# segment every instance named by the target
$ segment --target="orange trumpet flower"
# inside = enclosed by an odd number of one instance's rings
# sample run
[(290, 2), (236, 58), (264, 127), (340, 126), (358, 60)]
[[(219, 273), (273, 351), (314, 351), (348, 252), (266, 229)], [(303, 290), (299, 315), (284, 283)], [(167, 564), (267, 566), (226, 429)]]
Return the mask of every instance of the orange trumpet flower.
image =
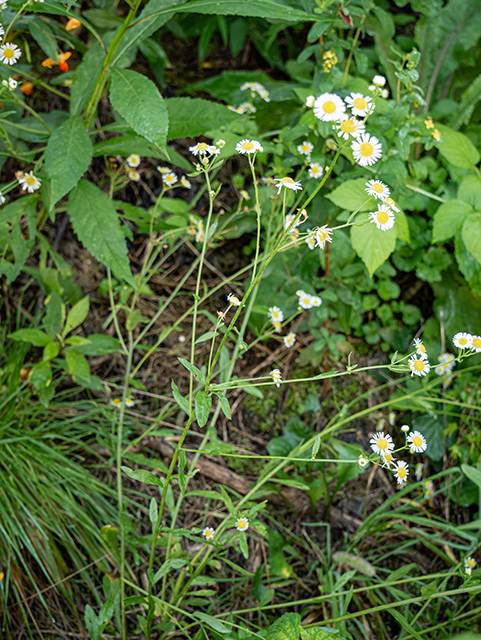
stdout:
[(69, 51), (64, 53), (60, 53), (58, 56), (58, 62), (54, 61), (51, 57), (46, 59), (41, 63), (43, 67), (51, 68), (55, 65), (59, 64), (61, 71), (68, 71), (69, 67), (66, 61), (71, 57), (72, 53), (73, 52)]
[(77, 19), (75, 18), (70, 18), (65, 27), (68, 30), (72, 30), (77, 28), (81, 26), (81, 22)]

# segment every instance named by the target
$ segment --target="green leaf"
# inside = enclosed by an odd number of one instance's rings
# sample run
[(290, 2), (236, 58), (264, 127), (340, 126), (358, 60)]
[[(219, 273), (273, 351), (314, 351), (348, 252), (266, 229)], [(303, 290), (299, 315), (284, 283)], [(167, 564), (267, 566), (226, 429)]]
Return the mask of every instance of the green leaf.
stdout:
[(332, 638), (338, 639), (340, 635), (338, 631), (330, 628), (320, 627), (314, 627), (310, 628), (301, 630), (301, 640), (328, 640)]
[(134, 71), (118, 69), (114, 67), (112, 71), (112, 83), (110, 93), (110, 97), (112, 105), (136, 132), (165, 151), (168, 126), (168, 115), (166, 105), (155, 84), (146, 77)]
[(105, 53), (100, 44), (96, 42), (87, 52), (78, 66), (74, 71), (73, 79), (71, 89), (70, 112), (71, 116), (80, 115), (87, 104), (92, 93), (104, 59)]
[(311, 459), (315, 459), (320, 448), (321, 443), (321, 439), (320, 435), (317, 435), (314, 441), (313, 447), (312, 450)]
[(218, 396), (221, 409), (225, 416), (229, 419), (231, 419), (231, 412), (229, 402), (225, 395), (220, 393), (215, 394)]
[(186, 4), (182, 7), (178, 8), (178, 13), (193, 13), (223, 15), (233, 15), (246, 16), (285, 21), (287, 22), (314, 21), (318, 19), (316, 15), (310, 14), (301, 10), (293, 8), (286, 4), (280, 4), (272, 0), (248, 0), (248, 2), (241, 2), (234, 0), (195, 0)]
[(196, 418), (198, 423), (200, 427), (204, 427), (207, 422), (209, 417), (212, 404), (212, 396), (208, 395), (205, 391), (201, 391), (196, 394), (195, 400), (195, 404)]
[(127, 255), (125, 237), (121, 230), (117, 213), (110, 198), (92, 183), (86, 180), (81, 180), (78, 185), (69, 195), (68, 212), (75, 232), (82, 243), (94, 257), (113, 271), (116, 276), (125, 280), (131, 285), (135, 286), (131, 273)]
[(158, 582), (164, 575), (166, 575), (173, 570), (180, 569), (187, 564), (187, 560), (182, 558), (174, 558), (166, 561), (158, 570), (155, 574), (153, 580), (154, 584)]
[(443, 458), (444, 448), (443, 437), (444, 425), (442, 421), (439, 417), (431, 417), (427, 415), (422, 415), (413, 419), (413, 428), (417, 429), (425, 436), (427, 444), (426, 454), (432, 461), (438, 461)]
[[(0, 275), (6, 275), (7, 285), (15, 280), (24, 266), (35, 243), (36, 229), (35, 217), (38, 195), (34, 194), (21, 197), (4, 207), (0, 211)], [(27, 219), (28, 228), (26, 239), (22, 233), (22, 227), (20, 223), (23, 216)], [(13, 262), (7, 252), (9, 246), (13, 254)]]
[(408, 222), (405, 213), (401, 210), (395, 214), (395, 225), (397, 237), (398, 239), (410, 243), (410, 234)]
[(202, 612), (195, 612), (193, 615), (199, 620), (203, 622), (213, 629), (219, 633), (223, 634), (227, 634), (231, 632), (231, 628), (227, 627), (222, 621), (206, 613)]
[(86, 296), (73, 305), (67, 317), (66, 323), (62, 333), (62, 339), (71, 331), (82, 324), (87, 317), (89, 309), (89, 296)]
[(446, 159), (449, 163), (457, 167), (471, 169), (480, 162), (480, 154), (467, 136), (444, 125), (438, 125), (443, 140), (437, 146), (440, 152)]
[(51, 360), (57, 357), (59, 353), (60, 349), (60, 346), (58, 342), (53, 342), (53, 341), (46, 345), (43, 351), (43, 355), (42, 356), (43, 360)]
[(35, 364), (30, 371), (29, 380), (37, 391), (50, 385), (52, 377), (52, 372), (50, 364), (48, 361), (42, 361)]
[(459, 199), (469, 204), (475, 211), (481, 211), (481, 178), (477, 175), (469, 175), (464, 178), (459, 186), (457, 196)]
[(205, 379), (204, 375), (199, 368), (192, 364), (188, 361), (183, 358), (179, 357), (178, 358), (179, 362), (195, 377), (195, 379), (201, 382)]
[(301, 616), (297, 613), (286, 613), (277, 620), (267, 629), (266, 636), (266, 640), (298, 640), (301, 630)]
[(10, 338), (16, 341), (26, 342), (31, 344), (37, 347), (44, 347), (52, 341), (48, 335), (42, 331), (35, 329), (21, 329), (16, 331), (9, 335)]
[(82, 117), (71, 117), (53, 132), (48, 142), (45, 154), (45, 166), (47, 173), (51, 180), (52, 190), (50, 201), (50, 209), (75, 186), (89, 167), (92, 159), (93, 150), (90, 138), (86, 131)]
[(159, 158), (163, 157), (161, 153), (155, 146), (151, 144), (143, 137), (135, 135), (123, 135), (119, 137), (115, 137), (102, 141), (95, 145), (93, 152), (94, 157), (103, 156), (116, 155), (127, 156), (131, 154), (137, 154), (142, 157), (150, 157)]
[(344, 182), (325, 197), (341, 208), (351, 211), (355, 211), (359, 209), (361, 211), (367, 211), (375, 209), (375, 199), (367, 194), (366, 189), (366, 180), (362, 179), (350, 180)]
[[(119, 350), (119, 341), (117, 338), (103, 334), (90, 334), (83, 344), (75, 344), (75, 350), (76, 352), (86, 356), (98, 356), (113, 353)], [(71, 343), (72, 338), (77, 337), (76, 335), (66, 341)]]
[(454, 199), (440, 205), (434, 216), (433, 223), (433, 234), (432, 243), (441, 242), (446, 240), (456, 235), (461, 229), (465, 220), (467, 215), (472, 212), (471, 206), (462, 200)]
[(153, 497), (152, 497), (149, 508), (149, 518), (153, 529), (155, 528), (157, 523), (158, 517), (158, 509), (157, 500)]
[(455, 239), (455, 256), (459, 269), (465, 278), (471, 289), (479, 296), (481, 296), (481, 265), (466, 248), (459, 234)]
[(72, 377), (74, 381), (83, 386), (90, 386), (90, 368), (87, 360), (83, 356), (68, 348), (65, 352), (65, 356), (69, 373)]
[(188, 401), (184, 399), (174, 381), (172, 379), (171, 384), (173, 393), (173, 397), (180, 408), (188, 415), (190, 414), (190, 409)]
[(101, 633), (97, 618), (95, 613), (91, 606), (87, 604), (85, 607), (85, 613), (84, 617), (85, 625), (89, 634), (91, 640), (100, 640), (101, 636)]
[(168, 112), (169, 120), (168, 140), (172, 139), (188, 137), (195, 137), (203, 134), (212, 129), (216, 129), (238, 119), (238, 115), (228, 109), (223, 105), (199, 98), (194, 99), (186, 97), (179, 98), (169, 98), (165, 100)]
[(476, 260), (481, 263), (481, 213), (472, 213), (466, 217), (462, 229), (462, 238), (467, 250), (471, 253)]
[(30, 34), (45, 54), (46, 56), (51, 58), (56, 62), (58, 62), (58, 50), (55, 38), (53, 33), (49, 26), (45, 22), (40, 19), (34, 19), (29, 20), (28, 25)]
[(351, 239), (352, 245), (365, 264), (369, 272), (370, 276), (387, 260), (395, 248), (396, 240), (396, 230), (395, 226), (391, 229), (387, 231), (382, 231), (378, 229), (374, 223), (366, 223), (361, 226), (355, 226), (351, 227)]
[(153, 485), (163, 487), (164, 485), (163, 479), (159, 478), (149, 471), (141, 469), (135, 470), (125, 466), (120, 467), (124, 473), (129, 477), (135, 480), (148, 485)]
[(481, 471), (471, 466), (462, 463), (461, 467), (464, 474), (481, 489)]

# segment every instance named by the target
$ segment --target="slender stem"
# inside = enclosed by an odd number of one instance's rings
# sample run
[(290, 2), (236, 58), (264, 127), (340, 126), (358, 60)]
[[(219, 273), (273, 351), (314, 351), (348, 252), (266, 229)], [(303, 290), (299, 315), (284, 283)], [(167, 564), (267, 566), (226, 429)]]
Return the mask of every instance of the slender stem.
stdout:
[(255, 162), (255, 153), (252, 159), (249, 155), (249, 163), (252, 175), (255, 193), (256, 206), (257, 220), (257, 229), (256, 248), (253, 271), (252, 276), (252, 281), (255, 279), (257, 268), (260, 249), (261, 223), (260, 217), (261, 215), (257, 182), (256, 178), (254, 162)]
[[(346, 65), (344, 72), (343, 79), (343, 86), (345, 86), (349, 70), (352, 60), (354, 52), (359, 36), (361, 32), (361, 27), (358, 27), (355, 34), (351, 47)], [(364, 21), (364, 19), (362, 19), (361, 26)]]

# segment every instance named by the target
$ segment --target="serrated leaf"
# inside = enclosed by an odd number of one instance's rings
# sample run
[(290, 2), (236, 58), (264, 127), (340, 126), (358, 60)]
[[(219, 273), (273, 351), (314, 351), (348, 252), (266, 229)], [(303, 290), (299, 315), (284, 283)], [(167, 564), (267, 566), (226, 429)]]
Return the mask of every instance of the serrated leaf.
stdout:
[(113, 271), (116, 276), (127, 281), (130, 285), (135, 286), (128, 261), (125, 237), (121, 230), (118, 216), (111, 199), (92, 183), (82, 179), (69, 196), (68, 211), (73, 228), (79, 239), (88, 251), (98, 260)]
[(179, 407), (188, 415), (190, 414), (190, 409), (188, 401), (182, 396), (177, 386), (173, 380), (171, 382), (171, 386), (174, 398)]
[(361, 226), (355, 226), (351, 227), (351, 239), (352, 245), (365, 264), (371, 276), (389, 257), (395, 248), (396, 240), (396, 231), (395, 227), (387, 231), (379, 230), (374, 223), (366, 223)]
[(450, 163), (458, 167), (471, 169), (480, 162), (480, 154), (467, 136), (444, 125), (438, 125), (443, 140), (437, 146), (440, 152), (446, 159)]
[(179, 13), (193, 13), (223, 15), (234, 15), (256, 17), (290, 22), (307, 21), (314, 21), (318, 19), (316, 15), (308, 13), (298, 9), (295, 9), (286, 4), (280, 4), (272, 0), (248, 0), (248, 2), (241, 2), (234, 0), (194, 0), (177, 9)]
[(62, 333), (62, 339), (71, 331), (75, 328), (81, 325), (85, 320), (88, 314), (90, 301), (88, 296), (86, 296), (73, 305), (67, 317), (64, 329)]
[(136, 132), (165, 151), (168, 126), (168, 115), (166, 105), (155, 84), (146, 77), (134, 71), (112, 68), (112, 82), (110, 92), (110, 97), (112, 105)]
[(73, 81), (71, 89), (70, 112), (72, 116), (80, 115), (82, 111), (85, 107), (92, 93), (105, 56), (103, 49), (99, 43), (94, 43), (84, 56), (82, 61), (74, 71)]
[(8, 337), (16, 341), (26, 342), (38, 347), (44, 347), (52, 341), (50, 337), (47, 334), (40, 330), (34, 329), (21, 329), (9, 334)]
[(434, 216), (433, 223), (433, 234), (432, 243), (441, 242), (446, 240), (456, 235), (461, 229), (465, 220), (467, 215), (472, 212), (471, 206), (462, 200), (454, 199), (440, 205)]
[(476, 260), (481, 264), (481, 214), (477, 213), (472, 213), (467, 216), (462, 227), (462, 238), (467, 250), (471, 253)]
[(81, 116), (69, 117), (61, 126), (54, 130), (48, 142), (45, 154), (45, 166), (47, 173), (51, 180), (51, 193), (50, 204), (51, 208), (75, 186), (89, 167), (92, 159), (93, 150), (91, 140), (85, 129)]
[(349, 180), (344, 182), (325, 197), (339, 207), (351, 211), (355, 211), (359, 209), (361, 211), (367, 211), (375, 208), (375, 199), (366, 193), (366, 180), (362, 179)]
[(198, 423), (200, 427), (204, 427), (207, 422), (209, 417), (212, 404), (212, 396), (208, 395), (205, 391), (201, 391), (196, 394), (195, 400), (195, 404), (196, 418)]
[(204, 134), (207, 131), (227, 125), (235, 120), (238, 120), (238, 115), (231, 111), (225, 106), (211, 101), (197, 98), (180, 97), (182, 98), (169, 98), (165, 100), (169, 117), (169, 123), (168, 140), (186, 137), (193, 137)]

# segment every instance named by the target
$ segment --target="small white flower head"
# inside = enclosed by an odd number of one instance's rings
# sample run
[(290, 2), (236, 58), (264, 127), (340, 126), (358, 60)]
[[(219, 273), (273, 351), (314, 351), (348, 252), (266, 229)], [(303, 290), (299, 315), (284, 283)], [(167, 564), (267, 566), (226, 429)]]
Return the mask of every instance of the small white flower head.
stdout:
[(268, 309), (268, 316), (271, 321), (275, 321), (282, 322), (284, 319), (284, 314), (282, 310), (278, 307), (277, 306), (273, 306)]
[(227, 108), (230, 110), (239, 114), (243, 114), (245, 113), (245, 109), (241, 106), (235, 107), (231, 105), (227, 105)]
[(381, 181), (379, 180), (369, 180), (366, 184), (366, 190), (369, 195), (381, 200), (381, 201), (385, 201), (388, 196), (389, 198), (390, 192), (389, 188)]
[(141, 158), (139, 155), (135, 154), (130, 154), (126, 159), (126, 161), (129, 167), (135, 168), (139, 166), (141, 162)]
[(375, 75), (372, 81), (375, 86), (381, 87), (385, 86), (386, 82), (386, 78), (384, 76), (380, 75)]
[(424, 483), (424, 497), (427, 498), (431, 498), (435, 491), (434, 483), (430, 480), (426, 480)]
[(140, 180), (140, 176), (139, 172), (135, 169), (129, 169), (127, 172), (128, 178), (132, 181), (137, 182)]
[(313, 95), (309, 95), (306, 99), (305, 104), (306, 107), (311, 108), (314, 106), (315, 98)]
[(290, 332), (285, 336), (283, 337), (283, 341), (286, 348), (291, 348), (289, 347), (295, 346), (294, 345), (296, 341), (296, 335), (294, 332)]
[(281, 387), (280, 386), (280, 382), (282, 381), (282, 377), (281, 373), (279, 369), (275, 369), (270, 372), (270, 375), (275, 383), (277, 388)]
[(250, 197), (249, 193), (245, 190), (240, 190), (240, 194), (244, 200), (249, 200), (250, 198)]
[(0, 62), (5, 64), (14, 65), (18, 60), (21, 57), (22, 53), (20, 49), (17, 45), (9, 43), (0, 46)]
[(359, 457), (358, 462), (359, 466), (362, 467), (362, 468), (367, 466), (369, 461), (368, 460), (368, 459), (361, 454)]
[(13, 91), (17, 88), (18, 83), (17, 82), (14, 78), (9, 78), (8, 85), (10, 90)]
[(197, 144), (194, 146), (188, 148), (194, 156), (202, 156), (215, 154), (219, 152), (219, 151), (216, 147), (212, 145), (208, 145), (207, 143), (202, 142)]
[[(325, 143), (328, 149), (332, 151), (336, 151), (338, 147), (338, 146), (334, 138), (330, 137), (326, 139)], [(327, 169), (329, 167), (326, 167), (326, 171)]]
[(388, 419), (390, 426), (394, 426), (396, 418), (396, 414), (394, 412), (390, 412), (388, 418)]
[(185, 177), (185, 176), (181, 178), (180, 183), (182, 186), (183, 187), (187, 189), (191, 189), (192, 187), (192, 186), (189, 180)]
[(296, 294), (299, 298), (298, 302), (301, 307), (305, 309), (310, 309), (313, 307), (312, 300), (312, 296), (302, 290), (297, 290)]
[(170, 172), (165, 174), (162, 177), (162, 182), (168, 187), (172, 187), (178, 180), (177, 176), (174, 173)]
[(392, 454), (388, 452), (389, 453), (383, 454), (381, 454), (381, 458), (383, 465), (382, 463), (383, 468), (391, 468), (391, 466), (395, 467), (395, 459)]
[(276, 320), (272, 320), (272, 324), (276, 333), (280, 333), (281, 331), (282, 325), (281, 321)]
[(472, 570), (470, 567), (465, 569), (465, 576), (467, 577), (471, 576), (472, 572)]
[(395, 470), (394, 477), (396, 478), (399, 485), (403, 485), (406, 481), (409, 474), (408, 464), (404, 461), (400, 460), (395, 466)]
[(308, 156), (311, 154), (314, 148), (314, 145), (308, 141), (304, 141), (303, 143), (297, 146), (297, 151), (301, 154)]
[(6, 199), (4, 195), (0, 192), (0, 205), (3, 205), (6, 201)]
[(401, 430), (406, 433), (409, 432), (410, 428), (409, 425), (404, 424), (404, 425), (401, 426)]
[(412, 431), (407, 437), (407, 444), (408, 442), (410, 447), (411, 453), (422, 453), (426, 450), (427, 446), (426, 440), (424, 436), (418, 431)]
[(317, 242), (315, 232), (311, 231), (310, 231), (306, 238), (304, 240), (310, 250), (311, 250), (315, 249)]
[(423, 354), (416, 353), (408, 361), (409, 366), (411, 371), (411, 376), (417, 375), (418, 376), (426, 376), (430, 371), (430, 365), (426, 356)]
[(333, 127), (338, 133), (339, 137), (343, 138), (344, 140), (348, 140), (352, 137), (356, 138), (365, 132), (365, 125), (354, 117), (353, 116), (349, 117), (345, 113), (339, 124), (334, 124)]
[(283, 187), (296, 191), (298, 190), (302, 190), (302, 186), (300, 182), (296, 181), (289, 177), (282, 178), (278, 178), (274, 180), (274, 183), (277, 183), (278, 195)]
[(270, 96), (269, 92), (265, 89), (258, 91), (259, 96), (266, 102), (270, 102)]
[(387, 231), (393, 227), (395, 222), (395, 218), (394, 214), (387, 205), (383, 204), (378, 206), (378, 211), (369, 213), (370, 221), (371, 223), (375, 223), (378, 229), (383, 231)]
[(331, 243), (332, 241), (331, 235), (333, 231), (326, 224), (321, 227), (317, 227), (314, 231), (315, 231), (315, 236), (317, 244), (321, 249), (324, 249), (327, 242)]
[(239, 517), (241, 518), (238, 518), (235, 524), (236, 529), (240, 531), (246, 531), (249, 527), (249, 522), (248, 518), (244, 517)]
[[(0, 37), (4, 35), (5, 33), (5, 31), (3, 25), (0, 25)], [(5, 7), (1, 7), (4, 8), (6, 7), (6, 0), (5, 1), (3, 4), (5, 5)]]
[(373, 451), (377, 454), (381, 455), (385, 455), (391, 452), (394, 448), (394, 443), (391, 436), (383, 432), (379, 432), (374, 435), (370, 440), (371, 447)]
[(255, 106), (250, 102), (245, 101), (247, 102), (240, 103), (239, 108), (243, 110), (244, 113), (256, 113), (257, 110)]
[(293, 226), (292, 224), (293, 222), (298, 215), (299, 214), (287, 214), (285, 218), (285, 228), (286, 232), (289, 228), (289, 233), (294, 233), (297, 227), (305, 221), (302, 216), (300, 216)]
[(157, 170), (163, 175), (169, 173), (170, 173), (170, 169), (168, 167), (164, 167), (159, 165), (158, 167), (157, 165)]
[(458, 348), (463, 350), (472, 348), (472, 344), (473, 336), (466, 332), (459, 332), (453, 336), (453, 342), (454, 346)]
[(444, 376), (446, 372), (445, 371), (444, 366), (440, 364), (435, 366), (434, 369), (435, 374), (439, 376)]
[(211, 527), (205, 527), (202, 532), (202, 536), (208, 541), (213, 540), (215, 535), (215, 530)]
[(324, 171), (320, 164), (316, 162), (317, 163), (310, 163), (308, 171), (308, 175), (312, 178), (320, 179), (322, 176)]
[(381, 92), (381, 97), (385, 99), (389, 98), (389, 90), (387, 89), (382, 89)]
[(468, 570), (468, 569), (472, 570), (476, 565), (476, 561), (471, 557), (467, 557), (464, 562), (465, 569)]
[(223, 139), (219, 139), (214, 145), (220, 149), (224, 148), (225, 144), (226, 144), (224, 140)]
[(345, 101), (347, 105), (351, 110), (353, 114), (361, 117), (365, 117), (368, 113), (372, 113), (374, 109), (374, 104), (372, 104), (372, 98), (368, 97), (364, 97), (361, 93), (354, 93), (354, 92), (350, 94), (350, 96), (346, 97)]
[(311, 296), (311, 303), (312, 307), (320, 307), (322, 303), (322, 299), (318, 296), (315, 295)]
[(122, 405), (122, 400), (118, 398), (116, 398), (110, 400), (110, 404), (117, 409), (120, 409)]
[(397, 213), (398, 212), (400, 211), (395, 202), (391, 197), (387, 197), (384, 202), (384, 203), (390, 207), (390, 209)]
[(236, 151), (241, 154), (254, 154), (259, 151), (263, 151), (263, 148), (259, 142), (255, 140), (250, 140), (246, 139), (236, 144)]
[(28, 193), (32, 193), (40, 188), (41, 184), (41, 180), (35, 176), (31, 170), (30, 172), (23, 174), (23, 176), (18, 179), (22, 189), (28, 191)]
[(133, 398), (129, 397), (128, 396), (125, 400), (125, 404), (127, 408), (131, 408), (134, 407), (135, 403), (135, 401)]
[(416, 338), (415, 338), (413, 342), (415, 348), (417, 353), (424, 354), (426, 354), (426, 349), (421, 340)]
[(351, 146), (353, 153), (354, 160), (361, 166), (371, 166), (381, 158), (382, 154), (382, 146), (379, 141), (375, 136), (371, 136), (367, 133), (360, 135), (358, 139), (352, 141)]
[(423, 476), (424, 464), (422, 463), (417, 463), (415, 467), (415, 476), (417, 481), (419, 481), (421, 480)]
[(240, 88), (242, 90), (249, 90), (256, 91), (258, 86), (260, 86), (263, 88), (261, 84), (256, 82), (250, 81), (251, 82), (246, 82), (241, 85)]
[(232, 293), (230, 293), (229, 295), (228, 293), (227, 299), (230, 305), (233, 306), (238, 307), (242, 304), (238, 297), (236, 296)]
[(481, 336), (477, 335), (472, 335), (471, 346), (471, 347), (474, 351), (478, 353), (481, 352)]
[(315, 100), (313, 110), (316, 117), (322, 121), (329, 122), (336, 122), (340, 120), (345, 112), (346, 107), (341, 97), (335, 94), (324, 93)]

